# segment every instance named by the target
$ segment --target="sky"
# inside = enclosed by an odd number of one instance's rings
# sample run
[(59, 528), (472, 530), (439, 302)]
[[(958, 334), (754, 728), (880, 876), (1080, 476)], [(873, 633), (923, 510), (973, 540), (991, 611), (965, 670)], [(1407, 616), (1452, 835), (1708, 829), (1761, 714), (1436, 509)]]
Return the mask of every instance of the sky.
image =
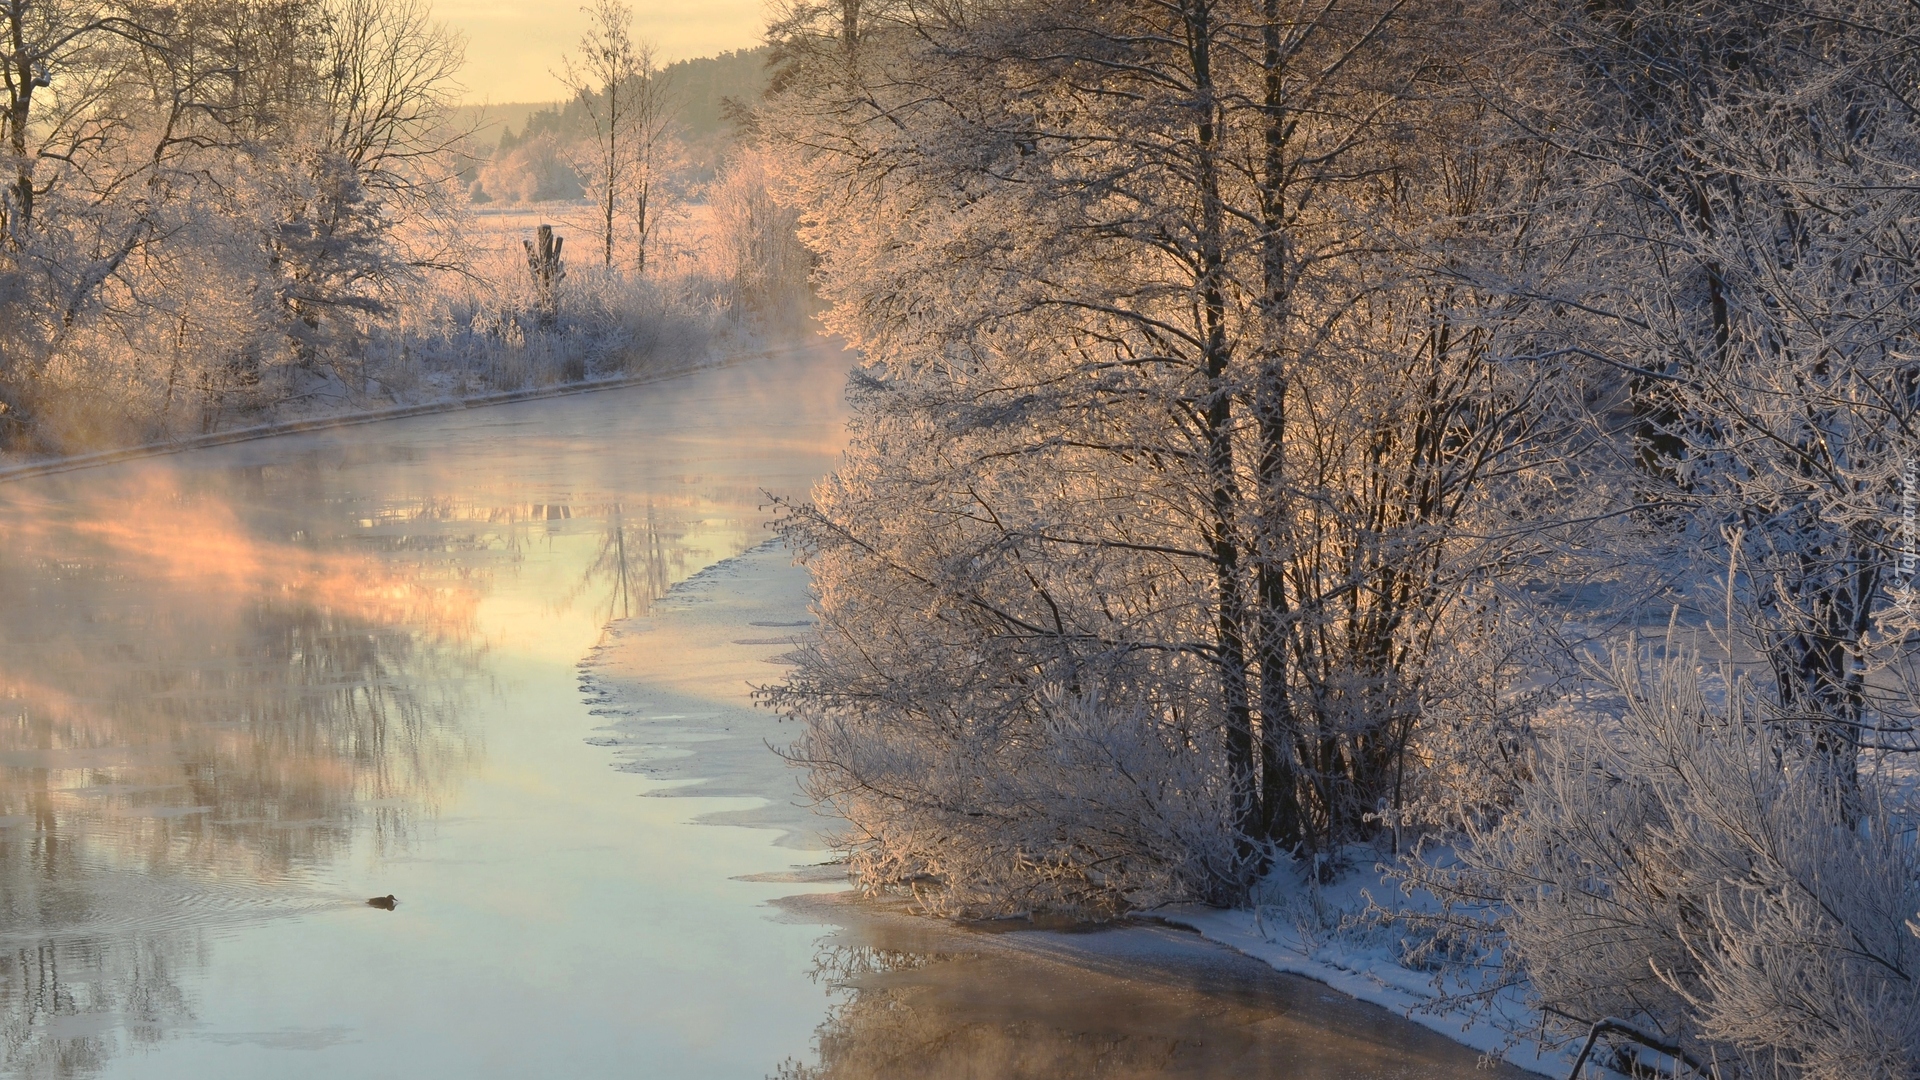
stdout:
[[(564, 95), (552, 72), (559, 68), (562, 55), (576, 46), (587, 24), (576, 0), (434, 0), (434, 15), (466, 36), (468, 60), (459, 80), (466, 86), (465, 100), (471, 104), (553, 101)], [(635, 35), (653, 43), (662, 62), (701, 57), (759, 44), (766, 17), (766, 0), (630, 0), (635, 12)]]

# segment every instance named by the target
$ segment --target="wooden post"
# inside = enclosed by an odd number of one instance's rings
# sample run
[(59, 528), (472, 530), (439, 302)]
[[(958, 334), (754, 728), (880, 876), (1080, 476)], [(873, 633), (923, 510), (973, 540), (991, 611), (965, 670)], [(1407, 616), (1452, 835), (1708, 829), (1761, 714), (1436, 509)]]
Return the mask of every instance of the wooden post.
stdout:
[(537, 231), (537, 240), (523, 241), (536, 291), (536, 303), (539, 324), (542, 329), (551, 329), (557, 324), (558, 308), (558, 284), (566, 277), (561, 255), (564, 239), (555, 237), (551, 224), (540, 224)]

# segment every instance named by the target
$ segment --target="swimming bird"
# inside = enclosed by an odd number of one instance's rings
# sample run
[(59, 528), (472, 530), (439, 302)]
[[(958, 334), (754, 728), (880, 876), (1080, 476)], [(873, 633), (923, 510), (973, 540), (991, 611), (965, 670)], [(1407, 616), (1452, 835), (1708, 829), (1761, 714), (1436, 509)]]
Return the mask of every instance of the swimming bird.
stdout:
[(394, 910), (397, 904), (397, 900), (394, 895), (390, 894), (383, 897), (375, 897), (367, 900), (366, 903), (371, 906), (388, 910)]

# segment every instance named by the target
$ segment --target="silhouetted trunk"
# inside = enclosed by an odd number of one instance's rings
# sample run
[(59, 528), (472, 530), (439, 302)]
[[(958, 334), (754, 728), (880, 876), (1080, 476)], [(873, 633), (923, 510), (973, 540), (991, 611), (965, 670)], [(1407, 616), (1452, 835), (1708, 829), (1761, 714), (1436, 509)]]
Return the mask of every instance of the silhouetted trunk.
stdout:
[(1305, 840), (1297, 789), (1297, 729), (1291, 703), (1287, 657), (1291, 614), (1286, 579), (1284, 487), (1286, 483), (1286, 412), (1289, 384), (1280, 342), (1287, 329), (1289, 296), (1285, 212), (1286, 103), (1278, 0), (1264, 0), (1262, 33), (1264, 86), (1263, 151), (1260, 185), (1262, 293), (1258, 301), (1267, 341), (1252, 400), (1260, 434), (1256, 475), (1259, 501), (1255, 519), (1255, 572), (1257, 605), (1255, 658), (1259, 669), (1259, 697), (1262, 818), (1259, 829), (1266, 840), (1291, 848)]

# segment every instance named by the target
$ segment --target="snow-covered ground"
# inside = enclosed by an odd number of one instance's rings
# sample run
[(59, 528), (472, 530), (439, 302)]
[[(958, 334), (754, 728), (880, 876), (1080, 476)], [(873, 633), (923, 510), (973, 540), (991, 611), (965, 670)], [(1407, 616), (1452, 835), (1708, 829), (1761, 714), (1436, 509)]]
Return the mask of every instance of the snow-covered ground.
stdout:
[[(1314, 979), (1351, 996), (1393, 1010), (1434, 1031), (1521, 1068), (1553, 1076), (1566, 1076), (1579, 1047), (1543, 1054), (1536, 1044), (1514, 1036), (1538, 1028), (1539, 1016), (1510, 991), (1478, 1014), (1439, 1002), (1442, 992), (1433, 973), (1401, 964), (1400, 930), (1367, 917), (1370, 907), (1400, 909), (1411, 903), (1377, 868), (1352, 870), (1330, 885), (1315, 887), (1300, 881), (1268, 882), (1263, 904), (1257, 910), (1223, 910), (1194, 905), (1163, 909), (1154, 914), (1287, 972)], [(1599, 1075), (1599, 1068), (1590, 1066), (1589, 1075)]]

